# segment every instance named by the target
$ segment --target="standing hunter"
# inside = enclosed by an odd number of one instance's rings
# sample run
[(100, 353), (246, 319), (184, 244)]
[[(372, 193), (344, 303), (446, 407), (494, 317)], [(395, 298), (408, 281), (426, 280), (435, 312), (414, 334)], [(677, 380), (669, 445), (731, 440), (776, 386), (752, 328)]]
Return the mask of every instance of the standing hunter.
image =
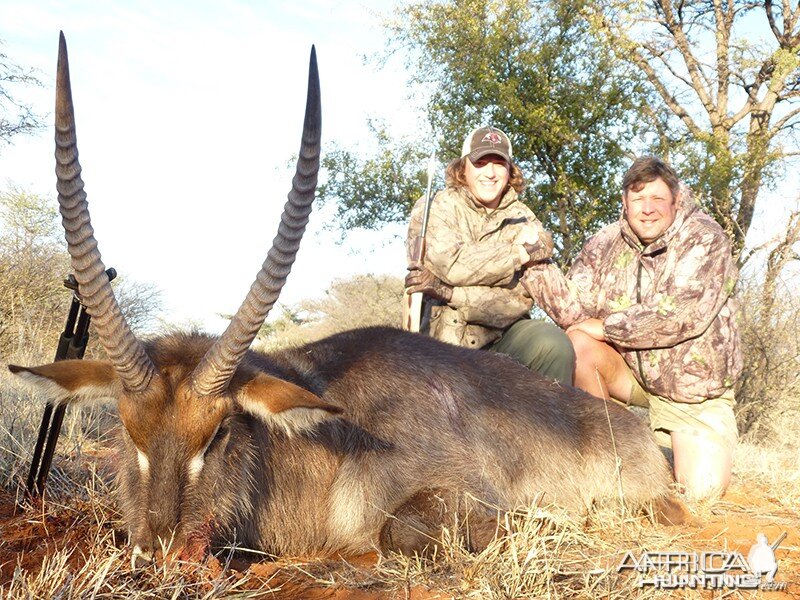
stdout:
[(436, 339), (468, 348), (491, 350), (509, 355), (525, 366), (565, 385), (572, 385), (575, 360), (574, 350), (568, 338), (558, 327), (529, 318), (533, 301), (519, 280), (526, 267), (551, 259), (553, 249), (552, 238), (532, 212), (518, 197), (526, 185), (521, 172), (512, 159), (512, 146), (507, 135), (493, 126), (474, 129), (464, 141), (460, 158), (451, 162), (446, 169), (446, 188), (436, 194), (430, 204), (423, 260), (421, 264), (410, 257), (420, 235), (426, 198), (419, 199), (412, 210), (408, 236), (409, 270), (405, 283), (408, 293), (422, 292), (431, 311), (422, 329)]

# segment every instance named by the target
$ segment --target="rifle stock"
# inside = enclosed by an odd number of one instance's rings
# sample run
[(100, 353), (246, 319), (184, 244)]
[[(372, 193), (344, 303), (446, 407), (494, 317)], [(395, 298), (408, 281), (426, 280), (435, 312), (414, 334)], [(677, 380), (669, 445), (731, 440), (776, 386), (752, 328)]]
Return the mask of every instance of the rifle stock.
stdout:
[[(416, 332), (420, 332), (423, 295), (422, 292), (409, 293), (406, 289), (403, 296), (402, 327), (405, 331)], [(421, 235), (414, 239), (411, 250), (410, 265), (421, 264), (424, 257), (425, 241)]]
[(422, 302), (422, 292), (409, 293), (405, 290), (403, 301), (403, 329), (412, 332), (419, 332), (421, 324)]

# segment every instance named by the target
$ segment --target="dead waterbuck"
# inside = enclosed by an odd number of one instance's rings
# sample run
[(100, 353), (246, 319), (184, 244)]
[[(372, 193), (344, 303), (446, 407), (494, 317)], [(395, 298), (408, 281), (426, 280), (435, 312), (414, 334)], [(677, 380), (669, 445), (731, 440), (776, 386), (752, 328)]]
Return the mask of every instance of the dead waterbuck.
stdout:
[[(231, 542), (277, 554), (362, 552), (375, 548), (413, 550), (426, 545), (455, 507), (471, 497), (480, 501), (478, 517), (525, 505), (540, 497), (569, 509), (582, 510), (596, 502), (621, 500), (638, 507), (651, 502), (667, 511), (671, 506), (669, 467), (644, 424), (626, 410), (547, 380), (501, 355), (459, 348), (419, 335), (383, 327), (350, 331), (298, 348), (265, 355), (248, 349), (289, 273), (311, 208), (319, 163), (320, 108), (316, 60), (312, 49), (306, 114), (298, 166), (276, 239), (241, 308), (220, 338), (197, 333), (169, 334), (143, 343), (131, 333), (114, 297), (93, 234), (80, 175), (65, 42), (61, 37), (58, 70), (56, 131), (59, 202), (81, 298), (90, 311), (109, 357), (108, 361), (63, 361), (36, 367), (9, 366), (11, 371), (59, 402), (102, 400), (116, 402), (123, 427), (120, 437), (119, 499), (137, 559), (149, 559), (167, 544), (186, 557), (201, 557), (210, 544)], [(467, 532), (480, 538), (479, 525)]]

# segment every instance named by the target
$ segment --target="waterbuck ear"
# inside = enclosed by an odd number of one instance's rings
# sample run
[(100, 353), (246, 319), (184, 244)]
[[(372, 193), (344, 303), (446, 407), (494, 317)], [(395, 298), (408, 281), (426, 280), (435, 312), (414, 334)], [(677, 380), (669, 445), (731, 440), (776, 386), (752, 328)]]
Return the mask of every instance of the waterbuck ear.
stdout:
[(278, 425), (289, 435), (309, 430), (321, 422), (334, 417), (342, 412), (341, 408), (323, 400), (314, 394), (294, 384), (259, 372), (256, 377), (243, 386), (237, 394), (237, 399), (242, 408), (270, 425)]
[(29, 386), (56, 402), (102, 402), (116, 401), (122, 391), (122, 384), (111, 362), (96, 360), (64, 360), (44, 365), (32, 367), (23, 367), (15, 365), (8, 365), (9, 370)]

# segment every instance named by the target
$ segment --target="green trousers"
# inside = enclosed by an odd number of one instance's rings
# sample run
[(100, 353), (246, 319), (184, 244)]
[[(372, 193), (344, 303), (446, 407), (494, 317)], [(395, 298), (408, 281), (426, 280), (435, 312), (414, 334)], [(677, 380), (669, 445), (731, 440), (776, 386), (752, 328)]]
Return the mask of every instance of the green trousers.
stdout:
[(575, 355), (573, 346), (564, 331), (552, 324), (536, 320), (522, 319), (511, 326), (498, 341), (486, 347), (487, 350), (509, 355), (523, 365), (549, 378), (554, 379), (565, 385), (573, 385), (573, 377), (575, 365)]

